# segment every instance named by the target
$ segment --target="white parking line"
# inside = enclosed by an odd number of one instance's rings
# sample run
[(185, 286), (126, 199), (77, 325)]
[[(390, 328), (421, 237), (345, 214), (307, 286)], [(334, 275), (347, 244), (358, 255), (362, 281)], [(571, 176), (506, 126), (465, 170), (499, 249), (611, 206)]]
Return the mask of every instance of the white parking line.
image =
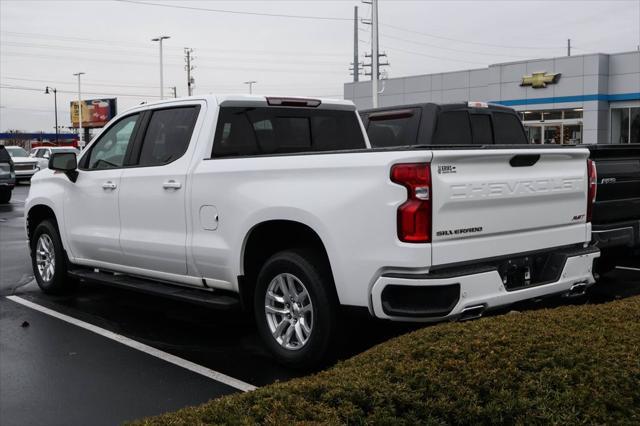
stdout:
[(626, 270), (640, 272), (640, 268), (628, 267), (622, 266), (618, 266), (616, 267), (617, 269)]
[(255, 390), (255, 386), (181, 358), (126, 337), (58, 312), (24, 299), (17, 296), (7, 296), (7, 299), (79, 327), (97, 334), (170, 363), (206, 377), (217, 381), (244, 392)]

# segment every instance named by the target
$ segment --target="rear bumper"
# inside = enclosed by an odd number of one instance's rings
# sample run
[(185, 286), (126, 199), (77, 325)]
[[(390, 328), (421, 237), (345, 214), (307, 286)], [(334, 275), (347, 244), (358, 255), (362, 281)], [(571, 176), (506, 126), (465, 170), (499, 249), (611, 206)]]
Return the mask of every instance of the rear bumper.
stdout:
[(618, 247), (630, 247), (628, 248), (640, 247), (640, 219), (634, 221), (622, 222), (604, 225), (592, 224), (592, 240), (597, 247), (604, 249)]
[[(389, 274), (380, 276), (373, 285), (371, 291), (371, 306), (373, 315), (379, 318), (402, 321), (434, 322), (449, 319), (459, 319), (471, 311), (480, 313), (485, 310), (507, 305), (521, 301), (556, 294), (563, 294), (571, 292), (573, 288), (585, 288), (595, 283), (592, 271), (594, 261), (600, 254), (597, 248), (590, 247), (566, 253), (564, 264), (557, 278), (551, 282), (508, 291), (497, 268), (490, 266), (479, 266), (461, 270), (459, 275), (425, 274)], [(398, 297), (390, 303), (390, 298), (394, 290), (401, 287), (406, 288), (408, 297)], [(416, 297), (420, 297), (418, 289), (423, 289), (422, 295), (425, 301), (425, 307), (416, 307)], [(403, 301), (411, 300), (411, 306), (402, 306)]]

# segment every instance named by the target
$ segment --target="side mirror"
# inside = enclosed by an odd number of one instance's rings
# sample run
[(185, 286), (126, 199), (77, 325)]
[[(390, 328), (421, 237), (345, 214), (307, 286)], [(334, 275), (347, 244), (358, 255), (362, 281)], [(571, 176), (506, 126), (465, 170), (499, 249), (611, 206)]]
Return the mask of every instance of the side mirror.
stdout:
[(76, 181), (78, 175), (77, 168), (77, 159), (75, 154), (71, 152), (63, 152), (59, 153), (52, 153), (49, 159), (48, 167), (53, 170), (64, 172), (71, 181), (74, 182)]

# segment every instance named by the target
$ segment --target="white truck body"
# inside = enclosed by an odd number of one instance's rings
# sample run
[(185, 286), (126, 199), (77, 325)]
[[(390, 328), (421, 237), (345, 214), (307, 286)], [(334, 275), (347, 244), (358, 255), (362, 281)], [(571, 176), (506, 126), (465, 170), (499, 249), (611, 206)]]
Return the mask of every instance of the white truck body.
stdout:
[[(301, 224), (315, 233), (325, 249), (339, 304), (366, 308), (375, 317), (415, 321), (436, 321), (463, 316), (466, 309), (491, 308), (534, 297), (568, 292), (577, 285), (584, 287), (593, 283), (592, 264), (599, 252), (587, 248), (592, 229), (586, 220), (588, 178), (586, 148), (419, 149), (370, 150), (365, 136), (362, 150), (247, 156), (211, 157), (222, 107), (267, 108), (267, 100), (261, 96), (202, 96), (141, 105), (120, 115), (102, 131), (102, 135), (124, 117), (141, 112), (196, 105), (199, 110), (185, 154), (168, 165), (79, 170), (75, 183), (60, 171), (44, 170), (34, 176), (25, 209), (28, 223), (32, 209), (45, 205), (54, 213), (69, 263), (213, 292), (217, 290), (242, 293), (242, 277), (247, 277), (246, 248), (253, 230), (265, 223), (278, 222)], [(429, 163), (431, 172), (431, 242), (401, 242), (398, 232), (398, 208), (407, 201), (407, 189), (389, 179), (394, 164)], [(459, 297), (446, 313), (437, 315), (404, 315), (384, 307), (383, 296), (386, 286), (443, 286), (460, 284)], [(510, 289), (495, 263), (532, 253), (555, 254), (569, 252), (557, 264), (558, 272), (551, 281)], [(351, 102), (324, 100), (316, 109), (350, 111), (363, 129)], [(513, 167), (509, 161), (515, 156), (540, 158), (530, 167)], [(80, 165), (102, 136), (98, 134), (79, 157)], [(266, 247), (273, 241), (260, 241)]]

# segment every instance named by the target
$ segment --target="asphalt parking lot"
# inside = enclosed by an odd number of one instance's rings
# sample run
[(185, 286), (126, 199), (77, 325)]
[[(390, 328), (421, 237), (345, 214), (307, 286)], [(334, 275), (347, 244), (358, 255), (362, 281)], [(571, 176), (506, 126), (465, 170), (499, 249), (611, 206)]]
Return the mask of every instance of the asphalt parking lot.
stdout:
[[(27, 195), (28, 185), (16, 187), (11, 204), (0, 208), (0, 421), (3, 425), (26, 424), (114, 424), (203, 402), (216, 397), (291, 378), (303, 373), (286, 369), (273, 362), (263, 348), (251, 319), (240, 314), (223, 314), (183, 303), (94, 285), (82, 285), (74, 296), (54, 297), (42, 295), (33, 279), (23, 225), (24, 201)], [(601, 278), (599, 284), (586, 296), (570, 300), (557, 298), (523, 304), (511, 309), (535, 309), (569, 303), (605, 303), (613, 299), (640, 294), (640, 261), (624, 261), (620, 269)], [(346, 358), (391, 337), (411, 330), (415, 326), (374, 321), (355, 316), (348, 321), (345, 333), (348, 337), (340, 348), (338, 357)]]

